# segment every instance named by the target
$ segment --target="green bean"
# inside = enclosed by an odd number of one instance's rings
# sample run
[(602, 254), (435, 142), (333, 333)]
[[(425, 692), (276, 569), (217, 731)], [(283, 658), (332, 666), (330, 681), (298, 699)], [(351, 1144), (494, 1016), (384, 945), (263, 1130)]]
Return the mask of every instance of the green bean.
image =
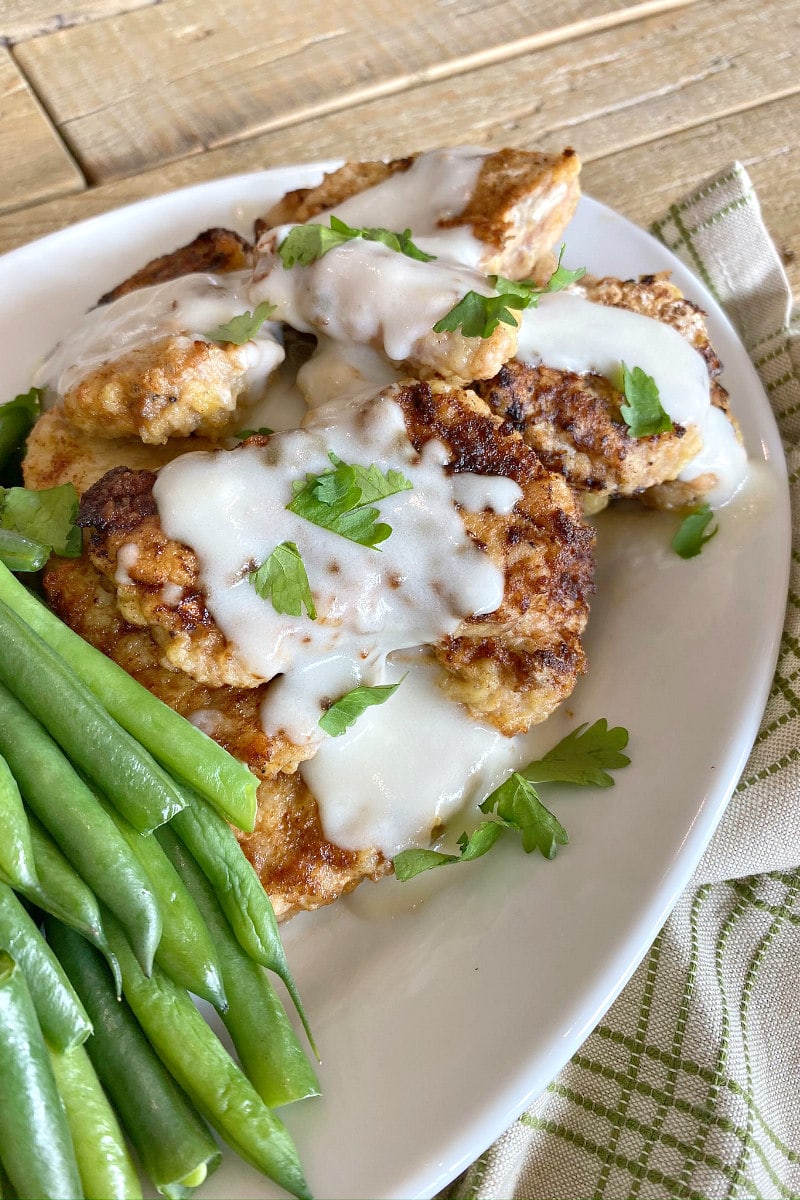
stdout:
[(164, 826), (156, 834), (175, 866), (203, 916), (216, 945), (222, 966), (222, 975), (229, 1004), (222, 1017), (235, 1046), (242, 1068), (268, 1107), (273, 1108), (320, 1093), (319, 1083), (263, 967), (251, 959), (240, 945), (222, 911), (209, 882), (183, 844), (169, 826)]
[(74, 672), (121, 726), (140, 742), (169, 771), (188, 782), (238, 828), (251, 833), (255, 822), (257, 779), (246, 767), (206, 735), (150, 693), (113, 661), (79, 637), (42, 604), (0, 563), (0, 598), (67, 662)]
[(48, 1047), (52, 1067), (70, 1130), (82, 1187), (86, 1200), (142, 1200), (142, 1190), (116, 1117), (83, 1046), (61, 1053)]
[(0, 948), (9, 952), (25, 975), (43, 1033), (48, 1040), (60, 1050), (71, 1048), (85, 1041), (91, 1032), (91, 1023), (84, 1008), (58, 962), (33, 921), (9, 887), (0, 883)]
[(313, 1050), (317, 1053), (306, 1014), (288, 964), (271, 903), (255, 871), (243, 852), (233, 832), (224, 821), (201, 797), (184, 788), (188, 804), (170, 823), (209, 881), (238, 941), (252, 959), (271, 970), (281, 978), (297, 1010)]
[(124, 995), (154, 1048), (176, 1081), (187, 1093), (202, 1114), (232, 1148), (245, 1160), (301, 1200), (311, 1200), (293, 1142), (282, 1123), (272, 1114), (201, 1016), (186, 992), (181, 990), (156, 966), (150, 979), (145, 978), (134, 958), (117, 923), (110, 917), (108, 924), (108, 935), (122, 969)]
[(32, 539), (12, 530), (0, 529), (0, 561), (10, 570), (16, 572), (34, 572), (40, 570), (50, 558), (50, 547), (36, 540)]
[(4, 650), (0, 660), (0, 679), (46, 728), (72, 761), (93, 780), (140, 832), (148, 832), (174, 815), (184, 804), (174, 782), (135, 739), (118, 725), (69, 667), (31, 628), (0, 600), (0, 636)]
[(34, 885), (37, 881), (37, 874), (29, 826), (17, 784), (5, 759), (0, 755), (0, 825), (3, 835), (0, 839), (0, 871), (12, 886)]
[(139, 863), (107, 814), (43, 728), (12, 694), (0, 684), (0, 750), (6, 757), (26, 802), (47, 828), (77, 872), (95, 893), (122, 921), (145, 971), (149, 971), (161, 934), (161, 916), (149, 882)]
[(105, 1087), (145, 1171), (162, 1196), (179, 1198), (187, 1186), (198, 1186), (219, 1164), (221, 1155), (205, 1124), (160, 1061), (126, 1002), (117, 1000), (108, 971), (93, 948), (57, 921), (46, 920), (47, 936), (72, 982), (84, 1000), (95, 1030), (86, 1048), (99, 1079)]
[(121, 988), (119, 968), (106, 939), (99, 907), (94, 894), (69, 863), (49, 834), (33, 814), (29, 812), (28, 817), (35, 865), (40, 880), (35, 887), (20, 890), (30, 901), (45, 912), (56, 917), (90, 941), (105, 957), (117, 982), (119, 992)]
[(220, 1011), (227, 1005), (218, 955), (207, 926), (196, 904), (175, 867), (154, 835), (141, 835), (98, 795), (100, 801), (139, 861), (149, 879), (161, 911), (163, 920), (162, 936), (154, 959), (176, 983), (211, 1003)]
[(49, 1057), (22, 969), (7, 952), (0, 951), (0, 1135), (3, 1163), (14, 1187), (21, 1196), (45, 1198), (52, 1200), (75, 1200), (83, 1194), (69, 1130), (58, 1093)]

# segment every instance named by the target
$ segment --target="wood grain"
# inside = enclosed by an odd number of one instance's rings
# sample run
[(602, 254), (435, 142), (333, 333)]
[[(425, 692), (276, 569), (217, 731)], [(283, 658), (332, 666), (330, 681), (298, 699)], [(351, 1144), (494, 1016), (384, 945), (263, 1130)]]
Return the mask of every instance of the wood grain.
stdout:
[(0, 42), (7, 44), (38, 36), (78, 24), (118, 14), (157, 3), (160, 0), (72, 0), (68, 3), (52, 7), (41, 0), (3, 0), (0, 16)]
[(21, 207), (45, 198), (80, 189), (85, 185), (82, 176), (6, 50), (0, 50), (0, 189), (0, 211)]
[(433, 13), (429, 0), (354, 0), (345, 6), (318, 0), (302, 5), (286, 0), (266, 5), (259, 0), (168, 0), (162, 5), (54, 33), (17, 46), (14, 54), (91, 182), (101, 182), (283, 126), (295, 125), (316, 114), (337, 111), (378, 96), (396, 93), (500, 59), (508, 60), (541, 46), (666, 9), (682, 11), (699, 0), (578, 0), (533, 4), (525, 0), (444, 0)]

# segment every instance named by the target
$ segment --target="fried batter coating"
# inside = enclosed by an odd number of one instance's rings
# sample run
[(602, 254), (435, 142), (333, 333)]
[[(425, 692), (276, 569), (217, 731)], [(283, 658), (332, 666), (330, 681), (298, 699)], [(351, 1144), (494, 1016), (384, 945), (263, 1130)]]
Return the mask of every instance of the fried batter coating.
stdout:
[(159, 649), (147, 631), (125, 623), (118, 610), (114, 593), (85, 556), (74, 560), (52, 558), (44, 573), (44, 586), (53, 610), (80, 635), (109, 656), (160, 699), (197, 724), (259, 777), (256, 823), (252, 834), (234, 831), (269, 894), (279, 920), (328, 903), (351, 890), (365, 878), (376, 879), (390, 870), (389, 864), (377, 850), (344, 851), (327, 840), (323, 834), (316, 802), (297, 771), (296, 747), (281, 737), (265, 735), (259, 719), (259, 711), (266, 689), (209, 688), (184, 673), (162, 666)]
[(509, 737), (545, 719), (573, 689), (586, 664), (581, 639), (588, 616), (588, 598), (593, 588), (594, 534), (583, 522), (579, 504), (562, 478), (546, 469), (509, 424), (492, 415), (474, 394), (434, 382), (398, 385), (396, 398), (403, 410), (410, 439), (417, 450), (433, 437), (442, 441), (452, 453), (449, 470), (510, 477), (521, 487), (523, 495), (507, 517), (491, 511), (461, 513), (467, 530), (505, 574), (504, 599), (499, 609), (488, 615), (469, 618), (434, 650), (445, 671), (442, 686), (451, 698), (464, 704), (476, 719), (489, 721)]
[(223, 274), (246, 269), (252, 264), (252, 245), (237, 233), (223, 228), (212, 228), (201, 233), (191, 242), (168, 254), (157, 257), (100, 298), (99, 304), (107, 304), (137, 289), (173, 280), (185, 275), (197, 273)]
[[(716, 485), (716, 477), (707, 473), (687, 482), (676, 479), (703, 447), (699, 429), (675, 424), (670, 432), (635, 439), (619, 413), (625, 396), (604, 377), (513, 361), (506, 364), (492, 381), (475, 383), (475, 388), (493, 410), (511, 423), (551, 470), (561, 473), (581, 495), (586, 513), (596, 512), (614, 498), (637, 496), (653, 508), (679, 508), (699, 503)], [(727, 393), (715, 379), (722, 367), (709, 339), (703, 310), (683, 296), (665, 273), (626, 281), (586, 277), (571, 290), (596, 303), (624, 308), (671, 325), (702, 354), (710, 373), (712, 403), (724, 411), (738, 435), (738, 427), (729, 411)]]
[[(462, 512), (462, 518), (470, 535), (506, 575), (503, 605), (489, 616), (468, 618), (435, 651), (446, 672), (445, 691), (508, 736), (544, 719), (571, 690), (586, 666), (580, 640), (587, 618), (593, 571), (593, 534), (583, 523), (573, 494), (561, 478), (546, 469), (510, 425), (493, 415), (475, 395), (441, 383), (398, 384), (385, 392), (401, 406), (410, 442), (417, 451), (434, 438), (444, 443), (452, 456), (447, 470), (511, 477), (524, 493), (510, 514)], [(159, 523), (152, 494), (154, 473), (119, 469), (106, 475), (82, 498), (79, 522), (92, 529), (88, 548), (92, 562), (115, 587), (120, 612), (130, 624), (149, 627), (162, 653), (162, 662), (177, 667), (209, 686), (257, 687), (265, 681), (251, 673), (208, 613), (199, 579), (199, 565), (193, 550), (166, 537)]]
[(149, 444), (163, 444), (170, 438), (180, 438), (195, 434), (212, 438), (223, 436), (228, 428), (239, 397), (246, 387), (248, 371), (252, 365), (247, 347), (205, 341), (182, 335), (170, 335), (133, 349), (113, 360), (100, 363), (64, 395), (64, 414), (78, 428), (92, 435), (111, 438), (136, 437)]
[(43, 413), (29, 434), (23, 468), (25, 485), (30, 488), (43, 489), (71, 482), (80, 495), (109, 470), (123, 463), (134, 469), (156, 470), (186, 451), (212, 449), (215, 443), (196, 437), (189, 439), (173, 439), (161, 446), (146, 445), (137, 438), (109, 438), (87, 434), (68, 421), (60, 405)]
[[(483, 272), (517, 279), (533, 277), (540, 283), (550, 275), (554, 264), (550, 253), (575, 211), (579, 195), (580, 159), (570, 147), (559, 154), (503, 148), (484, 157), (474, 192), (460, 213), (442, 216), (437, 225), (441, 230), (468, 226), (485, 248), (479, 266)], [(307, 222), (396, 174), (408, 171), (424, 156), (416, 155), (387, 162), (350, 162), (326, 176), (317, 187), (296, 190), (283, 197), (256, 223), (256, 237), (275, 225)], [(367, 224), (384, 224), (378, 208)], [(413, 227), (413, 213), (409, 213), (402, 225)]]

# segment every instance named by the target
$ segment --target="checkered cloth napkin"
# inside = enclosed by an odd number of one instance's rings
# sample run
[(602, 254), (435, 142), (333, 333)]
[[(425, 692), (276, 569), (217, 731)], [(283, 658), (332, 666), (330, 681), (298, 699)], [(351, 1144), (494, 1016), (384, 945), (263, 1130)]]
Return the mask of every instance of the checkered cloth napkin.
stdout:
[(800, 324), (792, 324), (789, 286), (763, 222), (747, 172), (738, 163), (678, 205), (653, 226), (653, 232), (702, 278), (736, 325), (771, 400), (787, 453), (793, 509), (792, 570), (787, 615), (776, 676), (761, 728), (738, 788), (691, 884), (628, 985), (583, 1046), (532, 1107), (444, 1194), (451, 1200), (523, 1197), (527, 1200), (629, 1200), (636, 1198), (800, 1197), (800, 669)]

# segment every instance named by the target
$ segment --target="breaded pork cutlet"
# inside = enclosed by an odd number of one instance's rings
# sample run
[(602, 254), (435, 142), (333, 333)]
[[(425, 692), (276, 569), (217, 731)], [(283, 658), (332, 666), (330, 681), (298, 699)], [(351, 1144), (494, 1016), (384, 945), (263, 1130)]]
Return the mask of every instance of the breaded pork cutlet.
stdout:
[[(579, 196), (580, 159), (570, 147), (559, 154), (511, 149), (488, 152), (477, 150), (470, 152), (482, 160), (474, 188), (455, 212), (440, 212), (435, 221), (435, 231), (466, 229), (484, 246), (479, 261), (471, 265), (487, 274), (500, 274), (512, 279), (533, 278), (542, 283), (550, 276), (554, 264), (551, 252), (575, 211)], [(386, 224), (382, 185), (397, 175), (419, 176), (421, 190), (428, 189), (428, 171), (452, 169), (452, 156), (460, 151), (439, 150), (385, 162), (350, 162), (326, 176), (318, 186), (289, 192), (256, 223), (257, 238), (271, 227), (291, 223), (305, 223), (345, 207), (341, 215), (348, 219), (346, 202), (359, 196), (360, 225), (377, 226)], [(430, 232), (413, 226), (420, 207), (418, 198), (405, 209), (393, 205), (393, 220), (398, 230), (410, 227), (414, 236)], [(471, 154), (466, 147), (460, 154)]]
[(261, 726), (259, 711), (266, 689), (209, 688), (184, 673), (161, 666), (159, 649), (147, 630), (128, 625), (119, 613), (114, 592), (87, 559), (68, 560), (53, 557), (45, 570), (43, 584), (53, 610), (87, 641), (99, 648), (168, 705), (195, 723), (249, 767), (259, 780), (256, 826), (250, 835), (236, 831), (243, 849), (257, 871), (279, 919), (332, 902), (366, 878), (376, 879), (390, 870), (390, 865), (376, 849), (342, 850), (323, 835), (317, 803), (295, 769), (294, 748), (280, 737), (267, 737)]
[[(614, 498), (637, 496), (652, 507), (677, 508), (700, 503), (716, 484), (714, 475), (702, 474), (686, 482), (676, 479), (703, 447), (700, 430), (675, 424), (670, 432), (634, 438), (619, 412), (626, 398), (607, 378), (591, 373), (584, 374), (513, 360), (505, 364), (494, 379), (473, 384), (493, 411), (511, 423), (551, 470), (559, 472), (581, 496), (587, 513), (598, 511)], [(722, 366), (711, 344), (702, 310), (684, 297), (665, 273), (628, 280), (586, 277), (570, 289), (592, 302), (635, 312), (672, 326), (703, 356), (709, 371), (712, 404), (722, 410), (740, 436), (729, 410), (727, 394), (717, 381)]]
[[(409, 440), (418, 454), (430, 440), (441, 441), (450, 456), (446, 472), (507, 477), (520, 486), (522, 494), (510, 513), (462, 511), (462, 519), (470, 536), (505, 574), (503, 604), (489, 616), (469, 617), (434, 649), (445, 671), (444, 689), (478, 719), (487, 720), (508, 736), (544, 719), (573, 688), (585, 664), (580, 638), (587, 619), (593, 572), (593, 534), (583, 523), (574, 496), (562, 479), (547, 470), (508, 424), (493, 415), (475, 395), (441, 383), (399, 384), (381, 393), (401, 406)], [(162, 661), (211, 686), (257, 687), (266, 680), (251, 673), (234, 646), (225, 639), (205, 605), (196, 555), (190, 548), (167, 538), (161, 528), (153, 491), (155, 474), (119, 469), (102, 478), (82, 499), (79, 521), (90, 530), (88, 554), (103, 576), (114, 588), (120, 610), (129, 623), (149, 628), (161, 649)], [(243, 445), (249, 446), (268, 439), (251, 439)]]

